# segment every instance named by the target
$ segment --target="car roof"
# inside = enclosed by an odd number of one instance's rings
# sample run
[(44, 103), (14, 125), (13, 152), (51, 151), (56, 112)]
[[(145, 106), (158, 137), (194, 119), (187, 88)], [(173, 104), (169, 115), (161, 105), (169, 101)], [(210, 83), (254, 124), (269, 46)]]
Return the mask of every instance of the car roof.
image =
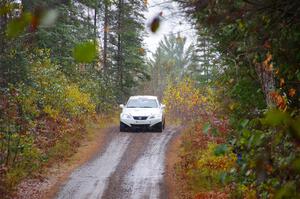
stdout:
[(157, 99), (157, 96), (143, 95), (138, 95), (136, 96), (132, 96), (128, 99), (136, 99), (140, 98), (153, 99)]

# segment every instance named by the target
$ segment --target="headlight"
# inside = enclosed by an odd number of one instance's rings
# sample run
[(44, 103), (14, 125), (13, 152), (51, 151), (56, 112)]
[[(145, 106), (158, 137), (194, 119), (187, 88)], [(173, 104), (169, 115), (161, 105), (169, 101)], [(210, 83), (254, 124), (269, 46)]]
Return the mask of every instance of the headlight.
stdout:
[(152, 115), (148, 118), (150, 119), (161, 118), (163, 116), (160, 114), (155, 114), (153, 115)]
[(126, 119), (131, 119), (132, 118), (131, 115), (127, 114), (121, 114), (121, 118)]

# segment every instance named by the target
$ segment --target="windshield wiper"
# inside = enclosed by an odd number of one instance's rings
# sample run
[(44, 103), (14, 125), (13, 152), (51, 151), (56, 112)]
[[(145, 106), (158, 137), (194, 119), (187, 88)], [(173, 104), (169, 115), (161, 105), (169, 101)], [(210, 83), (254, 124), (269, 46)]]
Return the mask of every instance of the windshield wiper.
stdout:
[(133, 106), (129, 106), (126, 108), (138, 108), (134, 106)]
[(144, 106), (142, 107), (140, 108), (152, 108), (154, 107)]

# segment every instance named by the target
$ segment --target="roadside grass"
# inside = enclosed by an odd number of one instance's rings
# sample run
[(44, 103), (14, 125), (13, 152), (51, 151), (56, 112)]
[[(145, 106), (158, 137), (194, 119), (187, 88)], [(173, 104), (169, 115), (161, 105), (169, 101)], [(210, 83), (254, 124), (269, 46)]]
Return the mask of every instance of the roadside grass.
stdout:
[(48, 159), (47, 163), (50, 166), (54, 163), (58, 161), (60, 161), (68, 159), (72, 154), (76, 152), (76, 150), (80, 145), (80, 144), (84, 138), (84, 134), (81, 132), (73, 132), (75, 133), (65, 135), (51, 148), (50, 149), (48, 153)]
[(19, 164), (12, 167), (3, 175), (1, 177), (0, 183), (2, 187), (0, 196), (3, 198), (10, 198), (20, 183), (26, 179), (37, 178), (42, 178), (46, 176), (48, 171), (53, 165), (57, 165), (66, 162), (70, 161), (74, 158), (74, 154), (78, 151), (78, 149), (83, 143), (87, 144), (97, 138), (103, 131), (102, 129), (109, 128), (117, 123), (117, 117), (115, 112), (109, 115), (94, 115), (90, 117), (87, 117), (82, 120), (71, 123), (61, 129), (65, 132), (55, 132), (59, 135), (55, 142), (47, 145), (39, 144), (34, 143), (34, 138), (31, 142), (28, 140), (24, 141), (28, 146), (24, 146), (22, 153), (22, 160), (19, 160)]
[(99, 134), (99, 133), (103, 133), (102, 129), (108, 128), (112, 126), (118, 124), (116, 123), (117, 119), (117, 114), (113, 113), (114, 114), (106, 115), (97, 115), (84, 120), (83, 124), (84, 128), (83, 128), (72, 133), (73, 134), (68, 134), (63, 137), (55, 144), (53, 148), (50, 149), (49, 154), (49, 161), (50, 165), (55, 162), (60, 161), (68, 160), (77, 150), (81, 145), (82, 143), (91, 141), (97, 138), (95, 137), (100, 135)]
[[(77, 153), (81, 146), (81, 148), (91, 144), (92, 143), (100, 137), (104, 137), (104, 129), (106, 129), (117, 125), (119, 120), (118, 119), (118, 115), (115, 111), (111, 114), (107, 115), (97, 115), (85, 120), (85, 124), (84, 135), (83, 137), (82, 134), (77, 134), (77, 137), (75, 136), (66, 141), (66, 139), (61, 140), (62, 144), (57, 148), (63, 148), (58, 150), (55, 154), (59, 156), (61, 152), (62, 153), (66, 155), (63, 155), (63, 160), (68, 161), (72, 161), (75, 159), (81, 158), (76, 156), (76, 151)], [(63, 152), (62, 151), (64, 147), (66, 147), (70, 150)], [(77, 142), (78, 142), (78, 144), (74, 146), (70, 146), (72, 143), (71, 139), (72, 141), (73, 140), (73, 144)]]

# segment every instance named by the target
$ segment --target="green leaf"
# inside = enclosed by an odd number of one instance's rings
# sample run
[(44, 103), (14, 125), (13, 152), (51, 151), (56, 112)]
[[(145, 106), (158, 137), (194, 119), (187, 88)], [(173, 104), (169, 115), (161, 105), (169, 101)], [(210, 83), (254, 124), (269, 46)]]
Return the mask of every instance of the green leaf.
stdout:
[(219, 134), (219, 132), (217, 128), (213, 128), (211, 131), (211, 134), (214, 136), (218, 136)]
[(298, 117), (294, 119), (291, 124), (291, 132), (293, 136), (299, 140), (300, 140), (300, 124), (299, 126), (300, 122), (300, 117)]
[(270, 109), (266, 114), (264, 119), (262, 119), (262, 123), (265, 124), (273, 126), (276, 126), (287, 122), (290, 118), (290, 116), (285, 112), (283, 112), (277, 109)]
[(215, 148), (214, 153), (215, 156), (225, 155), (228, 150), (228, 148), (226, 144), (222, 144), (220, 145), (219, 145)]
[(247, 119), (243, 119), (240, 123), (241, 127), (245, 128), (249, 122), (249, 120)]
[(298, 194), (296, 194), (296, 186), (294, 182), (290, 182), (286, 183), (283, 187), (279, 189), (275, 195), (275, 199), (290, 198), (296, 198), (294, 197)]
[(243, 137), (248, 139), (251, 135), (252, 133), (247, 129), (243, 129), (242, 132), (242, 137)]
[(292, 168), (298, 172), (299, 174), (300, 172), (300, 158), (298, 158), (294, 160), (292, 164)]
[(263, 136), (265, 135), (260, 132), (255, 132), (251, 134), (249, 138), (248, 144), (248, 148), (253, 148), (258, 146), (261, 145), (262, 142), (264, 138)]
[(203, 133), (207, 135), (209, 130), (210, 130), (211, 126), (210, 123), (205, 123), (203, 127)]
[(85, 62), (89, 63), (93, 61), (95, 59), (97, 51), (95, 43), (91, 41), (87, 41), (89, 42), (85, 42), (77, 44), (73, 51), (73, 55), (74, 59), (78, 62)]
[(229, 174), (228, 176), (227, 172), (221, 172), (218, 177), (220, 182), (224, 185), (227, 183), (228, 183), (229, 179)]
[(29, 25), (32, 18), (32, 16), (29, 12), (25, 13), (20, 17), (12, 20), (8, 23), (6, 30), (6, 34), (9, 38), (13, 38), (18, 36), (23, 33), (28, 25)]

